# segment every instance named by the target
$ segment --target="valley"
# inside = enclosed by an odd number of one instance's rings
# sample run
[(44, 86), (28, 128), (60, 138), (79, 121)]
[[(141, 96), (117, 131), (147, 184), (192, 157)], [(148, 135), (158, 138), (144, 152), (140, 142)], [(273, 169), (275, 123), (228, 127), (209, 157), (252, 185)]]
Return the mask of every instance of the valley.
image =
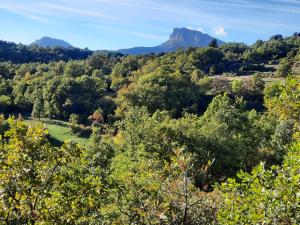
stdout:
[(213, 1), (203, 0), (121, 0), (54, 0), (12, 0), (0, 2), (0, 23), (3, 31), (0, 35), (0, 225), (246, 225), (300, 225), (300, 38), (299, 25), (300, 1), (270, 0), (266, 1), (232, 0)]

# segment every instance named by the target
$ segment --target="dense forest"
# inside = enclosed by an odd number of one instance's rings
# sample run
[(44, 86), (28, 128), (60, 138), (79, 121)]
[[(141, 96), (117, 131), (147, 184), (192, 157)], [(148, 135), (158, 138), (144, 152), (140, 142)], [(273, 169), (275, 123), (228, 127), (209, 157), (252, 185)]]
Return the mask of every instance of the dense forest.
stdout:
[[(300, 223), (300, 35), (296, 33), (288, 38), (278, 34), (265, 41), (259, 40), (251, 46), (240, 43), (226, 43), (218, 47), (214, 40), (209, 47), (182, 49), (168, 53), (133, 56), (124, 55), (114, 52), (92, 52), (88, 50), (31, 47), (4, 42), (0, 43), (0, 154), (0, 220), (4, 224), (181, 224), (189, 225), (216, 224), (262, 224), (295, 225)], [(88, 142), (82, 145), (67, 140), (63, 143), (55, 141), (43, 123), (44, 118), (69, 122), (69, 133), (88, 138)]]
[(37, 45), (31, 45), (29, 46), (21, 44), (16, 44), (12, 42), (0, 41), (0, 61), (10, 61), (13, 63), (19, 63), (17, 64), (23, 63), (38, 62), (47, 63), (51, 61), (56, 61), (63, 60), (65, 61), (73, 59), (74, 60), (81, 60), (87, 58), (94, 53), (90, 50), (86, 49), (72, 48), (65, 48), (61, 47), (47, 48), (38, 47)]

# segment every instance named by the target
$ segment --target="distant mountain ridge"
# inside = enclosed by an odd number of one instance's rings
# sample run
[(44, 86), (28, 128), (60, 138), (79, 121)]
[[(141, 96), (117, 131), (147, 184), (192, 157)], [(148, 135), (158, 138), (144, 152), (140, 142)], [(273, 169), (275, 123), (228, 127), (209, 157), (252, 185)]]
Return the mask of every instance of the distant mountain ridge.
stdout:
[(206, 47), (210, 44), (212, 40), (216, 39), (217, 40), (217, 44), (220, 45), (226, 43), (222, 41), (203, 33), (199, 31), (193, 30), (186, 28), (174, 28), (173, 31), (170, 36), (169, 40), (165, 42), (160, 45), (152, 47), (137, 47), (126, 49), (121, 49), (117, 51), (124, 54), (134, 55), (145, 54), (156, 53), (156, 54), (164, 52), (169, 52), (174, 51), (180, 48), (186, 49), (190, 47)]
[(57, 47), (70, 48), (74, 47), (72, 45), (65, 41), (60, 39), (57, 39), (45, 36), (40, 39), (39, 39), (34, 42), (30, 44), (33, 45), (37, 45), (37, 46), (46, 48), (49, 47)]
[[(172, 33), (167, 41), (159, 45), (152, 47), (137, 47), (125, 49), (122, 49), (115, 51), (123, 54), (134, 55), (139, 55), (148, 54), (152, 53), (157, 54), (165, 52), (170, 52), (175, 51), (180, 48), (186, 49), (190, 47), (207, 47), (212, 41), (212, 40), (216, 39), (219, 46), (225, 43), (221, 40), (215, 38), (209, 35), (196, 30), (192, 30), (187, 28), (174, 28)], [(54, 47), (73, 48), (73, 46), (66, 41), (45, 36), (29, 45), (35, 45), (46, 48), (49, 47)]]

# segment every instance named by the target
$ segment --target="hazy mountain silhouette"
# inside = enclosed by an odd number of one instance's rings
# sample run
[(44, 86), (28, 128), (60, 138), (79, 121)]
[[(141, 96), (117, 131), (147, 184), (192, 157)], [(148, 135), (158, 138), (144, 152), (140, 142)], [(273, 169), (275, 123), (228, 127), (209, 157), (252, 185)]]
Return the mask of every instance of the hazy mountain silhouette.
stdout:
[[(180, 48), (187, 49), (185, 48), (194, 47), (205, 47), (209, 45), (214, 38), (207, 34), (205, 34), (199, 31), (187, 29), (188, 28), (174, 28), (174, 29), (170, 36), (169, 40), (162, 44), (157, 46), (151, 47), (137, 47), (126, 49), (121, 49), (118, 51), (124, 54), (130, 54), (134, 55), (143, 54), (157, 53), (168, 52), (174, 51)], [(222, 45), (224, 42), (220, 40), (216, 39), (218, 44), (218, 45)]]
[(58, 47), (69, 48), (73, 47), (72, 45), (67, 42), (63, 40), (53, 38), (49, 37), (42, 37), (41, 39), (37, 40), (30, 45), (38, 45), (40, 47)]

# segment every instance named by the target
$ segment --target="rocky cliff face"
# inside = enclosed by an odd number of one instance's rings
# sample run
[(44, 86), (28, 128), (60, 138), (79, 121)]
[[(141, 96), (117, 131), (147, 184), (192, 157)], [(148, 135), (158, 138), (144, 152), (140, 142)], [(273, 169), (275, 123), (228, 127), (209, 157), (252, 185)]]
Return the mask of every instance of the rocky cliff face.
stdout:
[(56, 39), (48, 37), (42, 37), (41, 39), (37, 40), (30, 45), (38, 45), (40, 47), (56, 47), (71, 48), (72, 46), (72, 45), (65, 41), (64, 40)]
[[(209, 45), (214, 38), (207, 34), (205, 34), (199, 31), (187, 29), (188, 28), (174, 28), (174, 29), (170, 36), (169, 40), (162, 44), (154, 47), (138, 47), (127, 49), (122, 49), (118, 51), (124, 54), (132, 54), (134, 55), (139, 54), (143, 54), (158, 53), (174, 51), (180, 48), (187, 49), (185, 48), (194, 47), (205, 47)], [(218, 45), (222, 45), (224, 42), (220, 40), (217, 39), (217, 41)]]

